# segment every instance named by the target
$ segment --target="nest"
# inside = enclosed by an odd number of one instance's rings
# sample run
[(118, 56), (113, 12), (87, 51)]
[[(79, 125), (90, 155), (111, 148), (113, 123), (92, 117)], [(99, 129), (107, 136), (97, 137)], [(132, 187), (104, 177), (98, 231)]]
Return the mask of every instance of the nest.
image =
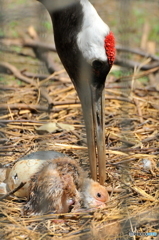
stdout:
[[(106, 135), (106, 171), (107, 177), (106, 186), (112, 189), (110, 193), (110, 200), (105, 209), (92, 211), (87, 211), (76, 214), (69, 213), (60, 215), (61, 220), (57, 221), (57, 215), (52, 215), (25, 217), (22, 214), (22, 207), (27, 199), (20, 199), (16, 198), (6, 199), (0, 202), (1, 226), (1, 239), (58, 239), (62, 238), (71, 239), (109, 239), (110, 236), (117, 237), (127, 235), (130, 231), (147, 232), (158, 232), (158, 199), (159, 195), (158, 186), (158, 178), (159, 174), (158, 161), (158, 153), (159, 149), (158, 142), (158, 121), (159, 113), (156, 104), (158, 97), (158, 91), (148, 88), (148, 85), (143, 85), (136, 79), (132, 90), (131, 85), (132, 76), (127, 79), (127, 90), (123, 89), (123, 81), (116, 82), (109, 78), (107, 82), (106, 93), (105, 115), (106, 121), (105, 129)], [(47, 102), (34, 87), (27, 85), (18, 86), (15, 82), (13, 86), (2, 86), (1, 91), (2, 101), (8, 103), (8, 110), (3, 108), (0, 118), (0, 124), (1, 144), (0, 148), (1, 154), (1, 164), (4, 166), (9, 164), (11, 165), (18, 159), (28, 153), (40, 150), (54, 150), (62, 152), (76, 159), (85, 170), (89, 172), (89, 165), (87, 153), (85, 130), (81, 112), (81, 108), (77, 98), (77, 95), (72, 84), (69, 80), (63, 83), (60, 79), (54, 82), (48, 81), (44, 81), (43, 86), (49, 93), (55, 104), (49, 113), (43, 108), (47, 108)], [(64, 123), (74, 127), (69, 130), (61, 128), (49, 133), (47, 127), (41, 130), (40, 126), (46, 126), (49, 123)], [(25, 109), (20, 108), (21, 104), (25, 105)], [(34, 109), (27, 107), (31, 105), (34, 105)], [(38, 106), (43, 106), (42, 110), (38, 109)]]

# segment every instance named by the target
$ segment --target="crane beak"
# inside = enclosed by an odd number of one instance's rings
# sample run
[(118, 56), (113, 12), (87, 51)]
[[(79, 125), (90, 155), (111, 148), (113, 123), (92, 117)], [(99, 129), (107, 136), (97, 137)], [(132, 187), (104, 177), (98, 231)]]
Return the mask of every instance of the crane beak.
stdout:
[[(106, 76), (109, 71), (106, 66), (102, 71), (95, 71), (92, 77), (92, 69), (88, 70), (89, 69), (83, 69), (82, 74), (79, 82), (74, 84), (78, 93), (81, 103), (86, 127), (87, 139), (88, 151), (90, 164), (91, 174), (93, 180), (97, 181), (97, 164), (99, 168), (99, 181), (103, 186), (106, 178), (106, 171), (105, 173), (106, 168), (105, 151), (105, 144), (104, 111), (105, 99), (104, 92), (104, 88)], [(97, 74), (100, 72), (103, 74)]]

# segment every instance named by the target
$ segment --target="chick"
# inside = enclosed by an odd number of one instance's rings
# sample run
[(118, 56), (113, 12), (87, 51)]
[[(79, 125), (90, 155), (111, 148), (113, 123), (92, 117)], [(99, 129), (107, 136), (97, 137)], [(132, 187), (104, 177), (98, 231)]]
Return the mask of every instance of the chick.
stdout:
[(109, 196), (107, 191), (105, 187), (94, 181), (92, 179), (86, 178), (81, 168), (77, 165), (75, 161), (68, 158), (58, 158), (51, 161), (43, 167), (40, 171), (33, 175), (30, 186), (29, 193), (30, 191), (28, 202), (25, 207), (25, 214), (31, 213), (32, 214), (62, 213), (75, 212), (81, 210), (81, 207), (92, 208), (103, 207), (108, 200)]
[(43, 150), (39, 151), (33, 152), (20, 158), (20, 160), (30, 160), (35, 159), (46, 160), (50, 160), (55, 159), (60, 157), (64, 157), (68, 156), (64, 154), (63, 153), (51, 150), (45, 151), (41, 151)]
[(28, 201), (24, 208), (24, 214), (44, 214), (52, 212), (57, 213), (64, 213), (72, 211), (72, 212), (76, 211), (81, 210), (81, 207), (90, 208), (95, 207), (104, 206), (106, 201), (108, 201), (109, 197), (106, 188), (102, 186), (98, 183), (86, 177), (86, 173), (82, 169), (77, 163), (76, 161), (70, 158), (63, 154), (57, 152), (51, 151), (41, 151), (33, 153), (26, 156), (17, 162), (12, 168), (10, 172), (7, 180), (7, 184), (10, 190), (12, 190), (18, 186), (22, 182), (27, 182), (24, 186), (15, 193), (16, 196), (21, 197), (27, 197)]
[(63, 157), (49, 161), (37, 172), (31, 177), (28, 202), (24, 208), (24, 214), (36, 214), (59, 213), (66, 213), (71, 211), (71, 208), (78, 209), (80, 206), (80, 195), (78, 189), (80, 189), (83, 183), (84, 176), (84, 172), (82, 170), (75, 161), (67, 157)]
[(83, 181), (83, 183), (81, 191), (81, 197), (83, 205), (85, 208), (104, 207), (106, 202), (109, 200), (109, 196), (108, 192), (105, 187), (101, 185), (97, 182), (91, 179), (87, 178)]

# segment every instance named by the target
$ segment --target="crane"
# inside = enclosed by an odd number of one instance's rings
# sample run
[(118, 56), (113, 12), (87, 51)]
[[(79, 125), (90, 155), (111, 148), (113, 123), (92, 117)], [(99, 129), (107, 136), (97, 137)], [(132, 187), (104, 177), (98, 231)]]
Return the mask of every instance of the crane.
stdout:
[(55, 4), (59, 1), (44, 0), (39, 0), (46, 8), (50, 14), (53, 25), (54, 38), (57, 52), (70, 78), (73, 83), (81, 102), (86, 129), (88, 150), (91, 171), (91, 175), (94, 180), (97, 180), (97, 163), (99, 167), (99, 183), (103, 185), (106, 177), (105, 142), (104, 104), (104, 93), (105, 81), (115, 59), (115, 41), (113, 33), (109, 29), (108, 25), (104, 23), (91, 3), (87, 0), (74, 0), (60, 1), (64, 3), (64, 6), (55, 7)]

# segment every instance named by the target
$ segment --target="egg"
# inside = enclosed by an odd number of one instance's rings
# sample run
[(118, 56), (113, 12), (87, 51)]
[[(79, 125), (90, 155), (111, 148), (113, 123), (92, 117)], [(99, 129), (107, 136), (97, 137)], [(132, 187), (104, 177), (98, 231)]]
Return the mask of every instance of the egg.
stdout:
[(10, 171), (10, 172), (6, 181), (9, 189), (12, 190), (19, 186), (21, 182), (26, 182), (26, 184), (24, 186), (14, 193), (15, 196), (20, 197), (28, 197), (29, 193), (29, 189), (31, 178), (33, 175), (43, 167), (47, 160), (51, 160), (65, 155), (59, 152), (53, 151), (38, 151), (27, 155), (19, 160), (20, 161), (16, 162)]
[(29, 159), (27, 160), (21, 160), (16, 163), (12, 168), (9, 174), (7, 181), (6, 181), (8, 186), (10, 190), (12, 190), (19, 186), (21, 182), (26, 182), (26, 184), (24, 186), (14, 193), (15, 196), (20, 197), (28, 197), (29, 193), (29, 188), (31, 176), (37, 172), (44, 164), (45, 162), (44, 160), (34, 159)]

